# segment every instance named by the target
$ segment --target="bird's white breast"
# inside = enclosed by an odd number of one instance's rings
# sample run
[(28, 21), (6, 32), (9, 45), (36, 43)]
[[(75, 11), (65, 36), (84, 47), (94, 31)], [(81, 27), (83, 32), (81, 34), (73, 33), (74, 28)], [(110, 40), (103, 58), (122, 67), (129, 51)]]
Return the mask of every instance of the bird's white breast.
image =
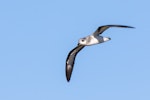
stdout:
[(88, 39), (87, 44), (87, 45), (91, 45), (98, 44), (99, 43), (98, 39), (91, 35), (91, 36), (88, 37), (91, 39)]

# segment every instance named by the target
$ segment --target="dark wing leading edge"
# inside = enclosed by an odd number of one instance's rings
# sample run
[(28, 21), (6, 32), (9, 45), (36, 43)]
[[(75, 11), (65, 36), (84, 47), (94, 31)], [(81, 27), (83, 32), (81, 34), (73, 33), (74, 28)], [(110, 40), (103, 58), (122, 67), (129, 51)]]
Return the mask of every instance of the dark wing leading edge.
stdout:
[(98, 29), (92, 34), (95, 36), (96, 36), (103, 33), (105, 30), (111, 27), (115, 27), (126, 28), (134, 28), (134, 27), (122, 25), (106, 25), (98, 27)]
[(68, 83), (69, 81), (70, 80), (73, 69), (74, 64), (75, 60), (75, 58), (78, 52), (83, 48), (85, 47), (82, 45), (78, 45), (78, 46), (74, 48), (74, 49), (70, 51), (66, 60), (66, 76)]

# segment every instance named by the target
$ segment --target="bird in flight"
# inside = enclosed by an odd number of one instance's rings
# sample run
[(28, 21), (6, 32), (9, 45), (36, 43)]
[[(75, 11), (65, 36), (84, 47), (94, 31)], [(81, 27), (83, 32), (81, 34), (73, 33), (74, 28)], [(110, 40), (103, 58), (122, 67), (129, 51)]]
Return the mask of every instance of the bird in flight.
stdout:
[(75, 48), (70, 51), (67, 57), (66, 62), (66, 78), (69, 83), (73, 69), (75, 60), (75, 58), (78, 52), (86, 46), (88, 46), (102, 43), (110, 40), (112, 38), (106, 37), (101, 36), (102, 33), (106, 30), (111, 27), (126, 28), (134, 28), (134, 27), (122, 25), (106, 25), (98, 27), (96, 31), (92, 34), (83, 38), (79, 39), (78, 44)]

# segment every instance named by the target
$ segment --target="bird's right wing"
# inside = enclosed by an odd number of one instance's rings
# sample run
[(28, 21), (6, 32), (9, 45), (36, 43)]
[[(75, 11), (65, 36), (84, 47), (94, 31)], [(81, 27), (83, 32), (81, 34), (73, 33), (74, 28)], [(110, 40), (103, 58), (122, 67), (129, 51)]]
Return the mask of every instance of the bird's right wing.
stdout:
[(74, 49), (70, 51), (66, 60), (66, 76), (68, 83), (69, 81), (70, 80), (73, 69), (74, 64), (75, 60), (75, 58), (78, 52), (83, 48), (85, 47), (82, 45), (78, 45), (78, 46), (74, 48)]
[(98, 27), (98, 29), (92, 34), (95, 36), (99, 36), (97, 35), (101, 34), (106, 30), (111, 27), (115, 27), (126, 28), (134, 28), (134, 27), (123, 25), (106, 25), (102, 26)]

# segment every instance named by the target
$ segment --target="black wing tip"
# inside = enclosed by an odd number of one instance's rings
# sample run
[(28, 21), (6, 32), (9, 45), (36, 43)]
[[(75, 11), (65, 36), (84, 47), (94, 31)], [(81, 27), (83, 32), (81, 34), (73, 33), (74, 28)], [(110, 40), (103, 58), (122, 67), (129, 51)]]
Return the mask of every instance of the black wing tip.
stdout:
[[(68, 83), (70, 81), (71, 75), (72, 74), (72, 69), (68, 70), (66, 69), (66, 79)], [(67, 67), (66, 67), (67, 68)]]
[(67, 82), (71, 82), (70, 81), (71, 76), (66, 76), (66, 78)]
[[(117, 26), (127, 28), (135, 28), (135, 27), (124, 25), (115, 25)], [(111, 26), (111, 25), (110, 24), (110, 26)], [(112, 24), (112, 26), (113, 26), (113, 25)]]
[(70, 79), (67, 79), (67, 82), (70, 82)]
[(124, 26), (127, 28), (134, 28), (136, 27), (128, 26)]

